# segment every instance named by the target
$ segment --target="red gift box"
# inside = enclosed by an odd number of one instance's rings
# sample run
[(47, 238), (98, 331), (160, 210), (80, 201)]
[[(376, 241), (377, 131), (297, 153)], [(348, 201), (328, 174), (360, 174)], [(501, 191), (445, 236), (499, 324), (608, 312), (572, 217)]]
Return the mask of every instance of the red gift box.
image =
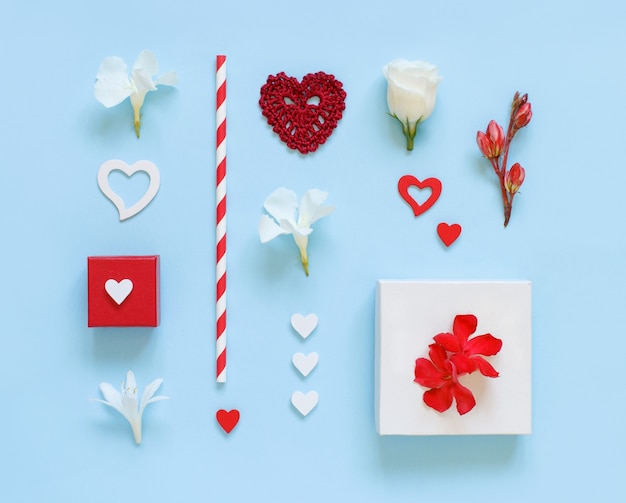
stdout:
[(159, 255), (150, 256), (124, 256), (88, 257), (88, 327), (155, 327), (159, 325)]

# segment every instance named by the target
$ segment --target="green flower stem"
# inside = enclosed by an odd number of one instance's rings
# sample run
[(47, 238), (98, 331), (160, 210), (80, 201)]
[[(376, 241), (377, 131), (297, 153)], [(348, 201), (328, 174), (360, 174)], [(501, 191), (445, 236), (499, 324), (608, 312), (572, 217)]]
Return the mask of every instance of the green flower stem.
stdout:
[(416, 135), (418, 125), (422, 120), (422, 118), (418, 119), (412, 126), (408, 118), (404, 122), (395, 115), (391, 116), (401, 123), (404, 136), (406, 137), (407, 143), (407, 150), (412, 152), (414, 145), (414, 139)]
[(407, 149), (408, 151), (412, 151), (414, 146), (414, 139), (416, 132), (414, 129), (412, 133), (403, 126), (403, 132), (407, 140)]

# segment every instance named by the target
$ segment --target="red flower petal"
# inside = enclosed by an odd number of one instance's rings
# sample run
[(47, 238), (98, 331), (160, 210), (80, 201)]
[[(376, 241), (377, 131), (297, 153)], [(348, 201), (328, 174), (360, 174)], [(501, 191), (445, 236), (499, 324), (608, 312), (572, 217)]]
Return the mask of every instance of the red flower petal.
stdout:
[(470, 359), (476, 364), (476, 366), (482, 375), (493, 378), (499, 377), (499, 374), (492, 365), (480, 356), (475, 356)]
[(429, 344), (429, 356), (431, 360), (435, 367), (446, 374), (451, 374), (451, 368), (448, 359), (446, 349), (442, 346), (438, 344)]
[(441, 371), (436, 368), (431, 361), (425, 358), (418, 358), (415, 363), (415, 382), (425, 387), (432, 388), (440, 387), (447, 382), (443, 379)]
[(473, 338), (467, 342), (464, 349), (464, 353), (469, 356), (478, 354), (486, 356), (492, 356), (498, 353), (502, 346), (502, 340), (496, 338), (490, 334), (485, 334)]
[(457, 337), (450, 333), (440, 333), (433, 338), (437, 344), (439, 344), (445, 348), (445, 350), (455, 353), (462, 350), (462, 346)]
[(473, 372), (477, 369), (477, 365), (473, 358), (460, 353), (458, 353), (451, 356), (450, 359), (456, 368), (457, 374), (458, 375), (468, 374)]
[(476, 404), (475, 398), (470, 390), (457, 382), (453, 384), (451, 391), (456, 401), (456, 407), (459, 414), (463, 415), (473, 409)]
[(459, 341), (460, 345), (464, 346), (467, 341), (468, 337), (475, 332), (477, 325), (477, 317), (471, 314), (466, 315), (457, 315), (454, 320), (453, 325), (453, 332)]
[(442, 386), (442, 387), (426, 391), (423, 396), (423, 400), (426, 405), (440, 412), (443, 412), (447, 410), (451, 407), (453, 398), (450, 386)]

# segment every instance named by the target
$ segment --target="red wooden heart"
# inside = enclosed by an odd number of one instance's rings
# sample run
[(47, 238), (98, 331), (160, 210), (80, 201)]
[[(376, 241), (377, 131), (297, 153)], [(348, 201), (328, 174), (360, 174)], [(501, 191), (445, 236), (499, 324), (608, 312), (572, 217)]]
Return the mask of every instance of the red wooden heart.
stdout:
[[(441, 194), (442, 186), (441, 182), (436, 178), (428, 178), (423, 181), (418, 180), (416, 177), (409, 175), (403, 175), (398, 182), (398, 190), (401, 196), (411, 207), (415, 216), (419, 216), (433, 206)], [(414, 186), (421, 190), (421, 189), (430, 188), (432, 192), (428, 199), (421, 205), (415, 201), (413, 197), (409, 194), (408, 190), (410, 186)]]
[(275, 76), (270, 75), (261, 89), (259, 104), (269, 124), (287, 146), (304, 154), (313, 152), (329, 138), (343, 114), (346, 94), (343, 88), (343, 84), (331, 75), (321, 72), (305, 75), (300, 84), (296, 78), (287, 76), (283, 71)]
[(238, 410), (234, 409), (229, 411), (223, 409), (219, 409), (216, 414), (216, 418), (221, 427), (223, 428), (226, 433), (230, 433), (234, 428), (237, 424), (240, 418), (240, 414)]
[(437, 232), (440, 238), (447, 248), (453, 243), (454, 243), (461, 233), (462, 229), (459, 224), (448, 224), (443, 222), (438, 224), (437, 228)]

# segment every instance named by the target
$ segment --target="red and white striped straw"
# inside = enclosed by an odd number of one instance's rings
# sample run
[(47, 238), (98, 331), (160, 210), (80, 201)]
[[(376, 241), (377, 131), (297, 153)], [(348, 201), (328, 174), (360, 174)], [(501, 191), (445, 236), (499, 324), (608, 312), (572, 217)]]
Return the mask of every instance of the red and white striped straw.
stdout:
[(216, 382), (221, 383), (226, 382), (226, 242), (227, 238), (226, 233), (226, 55), (218, 55), (216, 59)]

